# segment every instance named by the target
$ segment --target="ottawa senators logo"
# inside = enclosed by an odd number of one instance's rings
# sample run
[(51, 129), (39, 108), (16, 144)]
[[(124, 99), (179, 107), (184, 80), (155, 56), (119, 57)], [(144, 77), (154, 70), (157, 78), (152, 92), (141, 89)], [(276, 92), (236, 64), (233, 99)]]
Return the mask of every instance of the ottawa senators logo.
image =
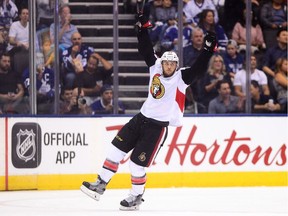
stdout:
[(160, 74), (155, 74), (152, 81), (152, 85), (150, 87), (150, 93), (152, 94), (153, 98), (158, 99), (162, 98), (165, 92), (165, 89), (159, 78)]

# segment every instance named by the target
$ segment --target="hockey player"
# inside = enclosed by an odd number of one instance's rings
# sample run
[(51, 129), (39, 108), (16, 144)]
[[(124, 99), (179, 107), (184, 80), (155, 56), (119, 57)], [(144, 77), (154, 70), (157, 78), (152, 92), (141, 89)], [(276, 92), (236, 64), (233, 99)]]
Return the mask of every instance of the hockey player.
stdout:
[(204, 40), (204, 48), (193, 66), (188, 68), (178, 68), (179, 64), (179, 60), (177, 54), (171, 51), (165, 52), (159, 59), (155, 56), (152, 45), (150, 41), (147, 29), (151, 26), (149, 20), (141, 14), (138, 14), (139, 23), (138, 34), (138, 47), (139, 53), (143, 56), (146, 63), (149, 68), (150, 77), (148, 97), (141, 108), (139, 113), (137, 114), (126, 124), (122, 128), (114, 138), (105, 161), (96, 181), (92, 183), (84, 181), (81, 187), (82, 192), (95, 199), (99, 200), (111, 178), (117, 171), (120, 162), (131, 149), (132, 151), (129, 164), (132, 186), (129, 196), (120, 202), (120, 210), (138, 210), (140, 204), (144, 201), (142, 197), (144, 192), (146, 177), (145, 167), (149, 167), (156, 155), (157, 150), (160, 146), (160, 141), (166, 129), (167, 133), (167, 126), (181, 126), (183, 117), (185, 97), (185, 91), (188, 86), (205, 74), (208, 62), (214, 51), (216, 46), (216, 36), (212, 33), (207, 33)]

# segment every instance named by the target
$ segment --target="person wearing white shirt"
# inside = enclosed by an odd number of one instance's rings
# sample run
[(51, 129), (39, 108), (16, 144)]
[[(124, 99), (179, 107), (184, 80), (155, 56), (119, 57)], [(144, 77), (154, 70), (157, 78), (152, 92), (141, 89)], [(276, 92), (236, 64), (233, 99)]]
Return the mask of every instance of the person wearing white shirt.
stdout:
[[(251, 57), (251, 80), (255, 80), (258, 82), (262, 89), (264, 95), (270, 95), (270, 92), (268, 86), (268, 82), (267, 77), (264, 72), (258, 69), (257, 68), (257, 60), (255, 56), (253, 54)], [(234, 84), (235, 93), (236, 95), (241, 97), (245, 97), (246, 87), (246, 71), (247, 70), (243, 69), (239, 71), (238, 71), (235, 76), (233, 86)]]
[(11, 65), (14, 71), (19, 74), (22, 74), (25, 68), (27, 68), (29, 65), (29, 21), (28, 23), (29, 17), (29, 13), (28, 9), (24, 7), (24, 8), (21, 9), (19, 17), (21, 19), (18, 21), (13, 22), (10, 28), (8, 36), (9, 36), (9, 43), (7, 49), (11, 57)]
[(9, 33), (9, 44), (7, 48), (7, 51), (9, 51), (13, 48), (19, 47), (23, 47), (23, 48), (28, 50), (29, 46), (29, 21), (28, 23), (29, 17), (29, 12), (27, 8), (22, 8), (19, 16), (21, 20), (13, 22), (10, 28)]

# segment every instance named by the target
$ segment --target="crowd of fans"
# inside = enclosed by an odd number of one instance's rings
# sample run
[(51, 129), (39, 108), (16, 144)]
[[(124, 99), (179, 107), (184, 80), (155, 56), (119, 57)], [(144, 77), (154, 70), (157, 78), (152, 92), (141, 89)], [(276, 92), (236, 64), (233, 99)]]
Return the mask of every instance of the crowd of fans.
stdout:
[[(287, 113), (287, 87), (288, 83), (287, 48), (288, 41), (287, 22), (287, 1), (281, 0), (252, 0), (251, 21), (251, 60), (250, 64), (251, 84), (246, 83), (246, 68), (245, 55), (247, 51), (246, 42), (246, 9), (245, 0), (183, 0), (183, 11), (179, 11), (177, 7), (177, 1), (169, 0), (146, 0), (144, 12), (153, 25), (149, 32), (156, 54), (160, 55), (167, 50), (178, 51), (178, 13), (183, 14), (183, 66), (191, 66), (202, 49), (204, 36), (207, 31), (212, 31), (216, 33), (218, 41), (218, 49), (211, 58), (207, 68), (207, 74), (199, 81), (190, 86), (187, 90), (185, 113), (245, 113), (245, 101), (249, 99), (252, 105), (251, 109), (253, 113)], [(60, 114), (94, 114), (113, 113), (112, 64), (93, 49), (82, 42), (82, 37), (72, 20), (68, 0), (61, 0), (59, 7), (59, 26), (60, 98)], [(29, 89), (30, 85), (29, 68), (29, 18), (28, 1), (1, 0), (0, 5), (0, 113), (29, 114)], [(55, 25), (53, 17), (55, 0), (37, 0), (37, 28), (36, 53), (37, 70), (36, 74), (37, 100), (37, 114), (53, 114), (55, 93), (54, 82), (54, 31)], [(125, 113), (125, 109), (120, 100), (119, 105), (119, 113)], [(246, 97), (246, 88), (250, 88), (251, 98)]]
[[(54, 85), (55, 75), (54, 71), (59, 71), (60, 83), (60, 95), (59, 114), (88, 114), (113, 113), (113, 100), (112, 81), (111, 77), (113, 70), (113, 65), (99, 54), (95, 52), (93, 47), (90, 47), (82, 43), (82, 37), (76, 26), (71, 23), (71, 14), (69, 5), (67, 0), (59, 1), (59, 35), (59, 57), (60, 67), (55, 70), (54, 65), (55, 56), (54, 45), (55, 38), (54, 33), (55, 25), (53, 15), (54, 17), (55, 0), (36, 0), (37, 10), (37, 38), (35, 42), (36, 46), (36, 70), (34, 74), (36, 75), (37, 103), (37, 114), (50, 114), (54, 113), (55, 89)], [(23, 1), (19, 6), (19, 10), (15, 1), (9, 0), (5, 0), (1, 3), (2, 15), (2, 20), (10, 20), (1, 26), (7, 33), (4, 39), (4, 34), (1, 41), (0, 62), (0, 113), (7, 114), (26, 114), (30, 113), (29, 104), (30, 85), (29, 56), (29, 18), (28, 1)], [(120, 101), (120, 113), (124, 113), (125, 109)]]

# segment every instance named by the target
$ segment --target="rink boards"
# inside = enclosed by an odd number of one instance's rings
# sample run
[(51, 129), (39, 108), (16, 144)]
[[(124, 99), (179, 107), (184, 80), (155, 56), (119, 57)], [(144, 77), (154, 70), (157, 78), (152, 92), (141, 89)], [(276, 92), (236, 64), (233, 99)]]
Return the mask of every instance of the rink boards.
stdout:
[[(153, 164), (146, 170), (148, 178), (146, 187), (204, 187), (259, 186), (288, 186), (287, 145), (288, 136), (287, 132), (288, 126), (287, 116), (276, 116), (262, 117), (258, 116), (198, 117), (185, 117), (183, 126), (177, 128), (169, 127), (168, 137)], [(120, 129), (132, 117), (111, 117), (45, 118), (7, 118), (0, 118), (0, 190), (37, 189), (78, 189), (83, 180), (94, 181), (101, 167), (111, 141)], [(109, 184), (110, 188), (130, 188), (129, 161), (129, 154), (121, 163), (118, 171)], [(145, 152), (138, 156), (145, 160)]]

